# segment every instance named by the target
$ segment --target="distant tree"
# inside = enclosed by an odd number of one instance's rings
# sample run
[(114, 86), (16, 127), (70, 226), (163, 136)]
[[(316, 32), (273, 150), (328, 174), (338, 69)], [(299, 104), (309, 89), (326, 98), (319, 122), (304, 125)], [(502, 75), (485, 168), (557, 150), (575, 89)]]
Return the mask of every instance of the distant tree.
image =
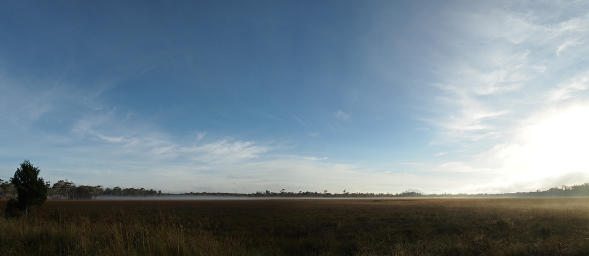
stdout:
[(31, 207), (43, 204), (47, 197), (47, 191), (49, 186), (42, 178), (38, 177), (40, 169), (34, 166), (27, 160), (25, 160), (16, 171), (13, 178), (10, 181), (15, 187), (17, 194), (17, 200), (12, 199), (7, 203), (6, 214), (8, 216), (16, 216), (18, 211), (23, 212), (25, 216), (28, 214)]
[(54, 184), (53, 185), (51, 189), (53, 195), (55, 199), (73, 199), (73, 194), (75, 186), (72, 181), (64, 180), (60, 180)]
[(92, 198), (92, 191), (90, 186), (79, 186), (74, 188), (72, 200), (88, 200)]
[(120, 187), (116, 186), (118, 187), (114, 187), (112, 190), (112, 195), (116, 196), (120, 196), (122, 195), (122, 191)]
[(93, 198), (100, 195), (104, 194), (104, 188), (100, 185), (92, 187), (91, 192)]
[(1, 179), (0, 180), (0, 198), (2, 198), (4, 199), (13, 197), (14, 193), (14, 187), (8, 182)]

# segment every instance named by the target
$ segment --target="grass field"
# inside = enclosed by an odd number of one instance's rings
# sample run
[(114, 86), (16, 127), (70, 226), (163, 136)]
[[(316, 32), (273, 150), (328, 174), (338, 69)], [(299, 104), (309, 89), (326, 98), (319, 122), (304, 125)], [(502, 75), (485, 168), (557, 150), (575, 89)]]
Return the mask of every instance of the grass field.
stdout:
[[(0, 219), (0, 255), (163, 255), (418, 255), (589, 255), (589, 199), (430, 199), (292, 200), (191, 201), (48, 201), (25, 219)], [(4, 208), (5, 202), (0, 202), (0, 209)]]

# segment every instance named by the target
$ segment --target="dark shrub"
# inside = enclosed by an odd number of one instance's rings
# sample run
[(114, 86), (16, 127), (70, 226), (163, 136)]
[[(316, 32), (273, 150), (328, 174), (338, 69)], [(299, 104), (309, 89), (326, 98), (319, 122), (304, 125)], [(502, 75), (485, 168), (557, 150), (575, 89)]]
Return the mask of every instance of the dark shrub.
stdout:
[(24, 212), (22, 208), (23, 208), (19, 203), (18, 201), (14, 199), (10, 199), (7, 203), (6, 205), (5, 212), (5, 217), (8, 218), (20, 217), (23, 216)]

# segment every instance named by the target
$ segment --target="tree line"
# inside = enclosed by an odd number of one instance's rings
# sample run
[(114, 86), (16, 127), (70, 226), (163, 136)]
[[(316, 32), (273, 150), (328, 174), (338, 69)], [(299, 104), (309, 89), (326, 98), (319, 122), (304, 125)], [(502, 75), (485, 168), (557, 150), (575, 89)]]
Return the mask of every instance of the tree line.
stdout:
[(483, 197), (589, 197), (589, 183), (585, 183), (583, 184), (573, 185), (569, 186), (563, 185), (559, 187), (553, 187), (548, 189), (540, 190), (541, 189), (531, 192), (517, 192), (511, 193), (489, 194), (470, 194), (465, 196), (476, 197), (478, 196)]
[(8, 199), (5, 210), (5, 217), (16, 217), (27, 216), (30, 210), (42, 204), (48, 199), (67, 199), (71, 200), (92, 199), (101, 195), (110, 196), (147, 196), (160, 195), (162, 191), (156, 191), (152, 189), (137, 188), (124, 188), (116, 187), (103, 189), (102, 186), (77, 186), (72, 182), (65, 180), (61, 180), (52, 185), (39, 176), (40, 169), (32, 164), (27, 159), (20, 164), (9, 182), (0, 179), (0, 199)]
[[(52, 185), (50, 183), (46, 183), (47, 191), (47, 199), (54, 200), (89, 200), (101, 196), (156, 196), (162, 194), (161, 190), (148, 189), (142, 188), (131, 188), (111, 187), (104, 188), (101, 186), (79, 185), (67, 180), (60, 180)], [(11, 182), (0, 179), (0, 199), (9, 199), (17, 197), (17, 192), (15, 187)]]
[[(156, 196), (162, 194), (161, 190), (148, 189), (142, 188), (131, 188), (111, 187), (104, 188), (101, 186), (77, 185), (69, 180), (60, 180), (52, 185), (48, 182), (44, 183), (47, 189), (47, 199), (54, 200), (89, 200), (101, 196)], [(10, 199), (17, 198), (17, 189), (11, 182), (0, 179), (0, 199)]]
[(142, 188), (124, 188), (118, 187), (109, 188), (111, 187), (104, 188), (101, 186), (92, 186), (84, 185), (76, 186), (73, 182), (66, 180), (60, 180), (49, 188), (49, 193), (48, 191), (49, 198), (58, 200), (62, 199), (69, 200), (82, 200), (93, 199), (99, 196), (154, 196), (161, 195), (161, 190), (148, 189)]

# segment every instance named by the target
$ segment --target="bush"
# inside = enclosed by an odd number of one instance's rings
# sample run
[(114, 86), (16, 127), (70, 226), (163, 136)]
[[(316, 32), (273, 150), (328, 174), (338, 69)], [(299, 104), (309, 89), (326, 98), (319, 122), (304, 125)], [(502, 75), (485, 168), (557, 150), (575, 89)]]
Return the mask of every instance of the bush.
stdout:
[(8, 201), (7, 202), (5, 210), (5, 217), (8, 218), (20, 217), (24, 215), (23, 207), (20, 205), (18, 201), (14, 199), (11, 199)]
[(27, 216), (31, 207), (41, 205), (46, 201), (47, 197), (48, 184), (46, 184), (43, 178), (38, 177), (40, 169), (34, 166), (27, 160), (25, 160), (16, 171), (13, 178), (10, 180), (17, 192), (17, 200), (9, 200), (6, 210), (6, 217), (14, 217), (23, 215)]

